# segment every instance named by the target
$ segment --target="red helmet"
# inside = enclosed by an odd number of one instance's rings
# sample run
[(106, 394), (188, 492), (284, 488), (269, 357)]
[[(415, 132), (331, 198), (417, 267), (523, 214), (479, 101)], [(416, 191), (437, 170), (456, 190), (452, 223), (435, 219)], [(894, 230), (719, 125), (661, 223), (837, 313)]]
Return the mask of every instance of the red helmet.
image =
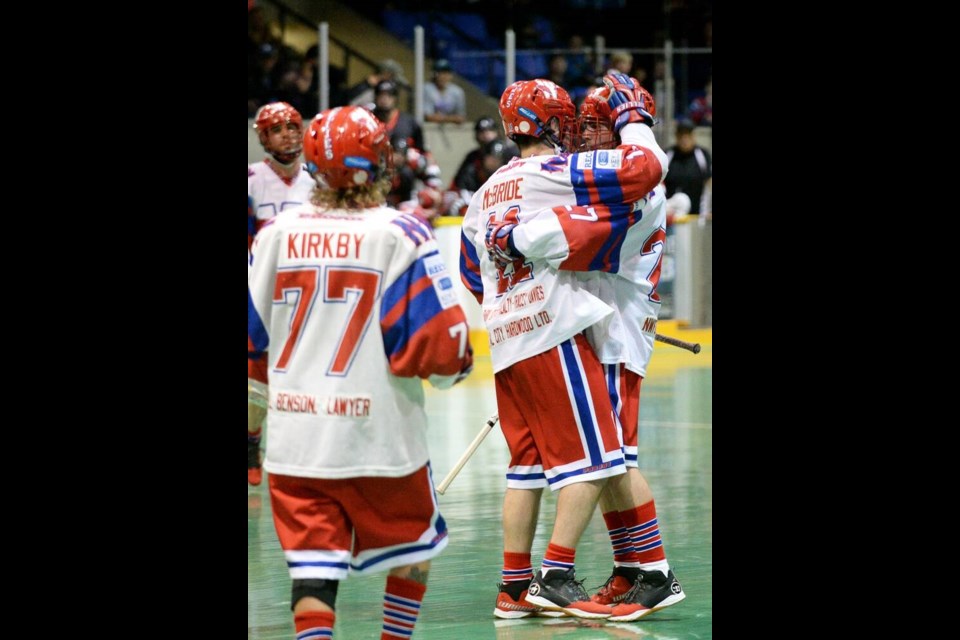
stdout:
[(309, 170), (321, 176), (332, 189), (345, 189), (375, 182), (392, 164), (392, 154), (385, 126), (367, 110), (358, 106), (347, 106), (330, 109), (316, 115), (304, 133), (303, 147)]
[(282, 148), (272, 148), (269, 142), (269, 132), (272, 127), (293, 122), (302, 131), (303, 120), (299, 112), (289, 104), (284, 102), (275, 102), (262, 106), (256, 113), (254, 125), (254, 129), (258, 131), (260, 141), (266, 151), (272, 155), (281, 163), (288, 164), (296, 159), (300, 155), (302, 148), (299, 133), (295, 138), (296, 142), (291, 141), (289, 145)]
[(609, 96), (609, 88), (605, 86), (593, 89), (587, 95), (581, 105), (578, 119), (579, 139), (577, 147), (579, 151), (586, 151), (598, 149), (611, 149), (617, 146), (616, 136), (612, 129), (610, 118), (610, 109), (607, 101)]
[[(506, 88), (501, 97), (499, 105), (499, 110), (506, 136), (514, 140), (516, 135), (524, 135), (538, 138), (544, 136), (554, 145), (566, 149), (573, 145), (576, 129), (576, 109), (567, 91), (551, 81), (543, 79), (518, 81)], [(557, 118), (559, 123), (559, 137), (547, 126), (552, 118)]]

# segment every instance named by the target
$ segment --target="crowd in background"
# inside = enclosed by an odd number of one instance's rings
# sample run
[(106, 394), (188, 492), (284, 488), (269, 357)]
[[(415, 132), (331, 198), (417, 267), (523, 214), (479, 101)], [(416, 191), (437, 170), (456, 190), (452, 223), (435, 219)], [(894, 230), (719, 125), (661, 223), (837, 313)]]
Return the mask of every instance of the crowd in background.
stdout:
[[(467, 153), (453, 177), (442, 176), (427, 147), (419, 123), (401, 108), (400, 92), (411, 92), (411, 85), (398, 62), (385, 58), (361, 81), (348, 87), (345, 69), (330, 65), (330, 106), (357, 105), (368, 109), (387, 125), (394, 151), (395, 185), (388, 199), (391, 205), (416, 211), (428, 218), (444, 215), (460, 215), (474, 190), (498, 168), (520, 153), (512, 142), (505, 140), (496, 113), (483, 116), (474, 123), (478, 146)], [(560, 31), (552, 22), (533, 12), (517, 22), (518, 49), (534, 49), (564, 45), (566, 53), (548, 53), (532, 66), (533, 76), (547, 78), (567, 89), (577, 106), (607, 72), (620, 72), (634, 77), (655, 96), (664, 76), (665, 65), (662, 56), (634, 56), (627, 49), (611, 48), (599, 66), (580, 31), (570, 33), (562, 44), (556, 36)], [(308, 120), (319, 111), (318, 48), (315, 44), (302, 53), (283, 42), (278, 24), (269, 19), (262, 6), (255, 3), (248, 9), (248, 118), (252, 118), (262, 105), (280, 101), (290, 104)], [(678, 212), (710, 215), (712, 164), (709, 151), (694, 142), (694, 127), (712, 127), (712, 82), (709, 56), (700, 56), (690, 79), (706, 78), (701, 91), (692, 91), (693, 99), (677, 106), (676, 144), (668, 150), (671, 164), (667, 188), (669, 197), (678, 192), (689, 195), (690, 204)], [(429, 122), (459, 124), (466, 121), (466, 95), (454, 79), (453, 67), (445, 58), (436, 58), (424, 89), (424, 119)], [(708, 13), (701, 17), (702, 45), (712, 46), (712, 19)], [(517, 79), (523, 79), (524, 68), (518, 64)], [(493, 19), (491, 29), (499, 28)]]

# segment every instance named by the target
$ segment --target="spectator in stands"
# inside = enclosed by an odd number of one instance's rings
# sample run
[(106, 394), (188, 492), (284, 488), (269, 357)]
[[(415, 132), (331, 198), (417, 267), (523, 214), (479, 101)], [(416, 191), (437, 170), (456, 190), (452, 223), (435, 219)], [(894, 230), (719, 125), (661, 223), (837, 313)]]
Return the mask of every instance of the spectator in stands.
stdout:
[(397, 207), (401, 202), (412, 200), (414, 193), (422, 187), (417, 182), (436, 188), (441, 186), (439, 168), (432, 159), (425, 146), (422, 130), (412, 115), (400, 111), (397, 104), (399, 90), (395, 82), (382, 80), (375, 88), (375, 106), (372, 113), (385, 125), (394, 153), (394, 169), (393, 184), (387, 199), (391, 206)]
[(453, 187), (458, 190), (465, 190), (474, 192), (487, 181), (494, 172), (512, 159), (520, 155), (517, 145), (513, 142), (508, 140), (495, 139), (483, 145), (480, 161), (467, 166), (464, 171), (456, 176), (453, 182)]
[(280, 49), (272, 44), (264, 43), (257, 48), (257, 52), (248, 76), (248, 118), (253, 117), (261, 106), (268, 103), (280, 100), (281, 93), (280, 88), (281, 54)]
[(550, 57), (548, 65), (548, 74), (547, 78), (559, 86), (567, 86), (568, 74), (567, 76), (568, 66), (567, 57), (557, 54)]
[(712, 127), (712, 78), (705, 86), (705, 95), (694, 99), (689, 108), (689, 117), (695, 125), (700, 126)]
[(693, 133), (695, 124), (688, 120), (680, 120), (676, 127), (676, 144), (667, 151), (669, 169), (664, 184), (667, 190), (666, 196), (670, 198), (677, 193), (686, 193), (690, 200), (690, 214), (707, 213), (704, 200), (712, 185), (712, 163), (710, 153), (704, 148), (696, 144)]
[(513, 141), (494, 138), (482, 146), (477, 160), (461, 167), (453, 181), (449, 190), (443, 194), (443, 200), (440, 210), (440, 215), (463, 216), (474, 193), (492, 176), (494, 172), (512, 159), (520, 156), (519, 148)]
[(463, 89), (452, 82), (453, 72), (450, 63), (444, 59), (438, 59), (433, 65), (434, 81), (424, 84), (424, 119), (429, 122), (444, 123), (448, 122), (459, 124), (466, 120), (466, 97)]
[(605, 74), (616, 73), (622, 73), (632, 77), (633, 59), (631, 54), (624, 50), (617, 50), (612, 52), (609, 58), (609, 67)]
[(454, 178), (451, 182), (450, 188), (454, 189), (456, 183), (461, 176), (465, 174), (467, 168), (473, 165), (478, 165), (482, 162), (483, 148), (485, 144), (499, 138), (499, 134), (502, 129), (501, 125), (492, 118), (488, 116), (483, 116), (476, 121), (475, 126), (475, 136), (478, 146), (467, 154), (461, 163), (455, 174)]
[(346, 101), (351, 105), (357, 105), (369, 108), (375, 101), (375, 89), (381, 82), (388, 81), (400, 86), (409, 87), (409, 83), (404, 75), (401, 65), (392, 59), (384, 59), (379, 65), (377, 72), (369, 76), (363, 81), (354, 86), (347, 92)]
[(594, 67), (584, 43), (583, 37), (578, 34), (572, 34), (569, 39), (567, 47), (572, 51), (566, 55), (567, 67), (567, 82), (561, 85), (565, 87), (591, 87), (594, 83)]

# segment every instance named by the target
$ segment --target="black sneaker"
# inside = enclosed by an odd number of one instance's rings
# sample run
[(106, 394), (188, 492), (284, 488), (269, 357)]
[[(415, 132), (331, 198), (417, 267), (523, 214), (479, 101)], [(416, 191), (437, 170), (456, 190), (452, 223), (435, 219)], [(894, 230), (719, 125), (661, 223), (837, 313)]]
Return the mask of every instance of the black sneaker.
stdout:
[(682, 601), (686, 596), (680, 584), (675, 577), (671, 569), (666, 576), (659, 570), (647, 571), (641, 570), (634, 585), (620, 604), (614, 607), (609, 620), (614, 621), (634, 621), (653, 612)]
[(248, 439), (248, 482), (250, 485), (257, 486), (261, 484), (262, 480), (261, 459), (259, 442), (252, 442)]
[(574, 617), (583, 618), (600, 619), (609, 617), (611, 613), (611, 607), (591, 601), (581, 581), (575, 581), (575, 570), (572, 568), (564, 571), (556, 569), (548, 572), (546, 577), (542, 576), (541, 571), (537, 569), (527, 591), (526, 601), (539, 607), (546, 611), (562, 611)]

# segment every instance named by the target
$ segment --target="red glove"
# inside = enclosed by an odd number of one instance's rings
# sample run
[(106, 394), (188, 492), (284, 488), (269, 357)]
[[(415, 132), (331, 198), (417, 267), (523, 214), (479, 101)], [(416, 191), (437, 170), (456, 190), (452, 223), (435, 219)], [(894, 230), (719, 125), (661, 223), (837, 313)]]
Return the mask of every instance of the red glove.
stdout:
[(513, 246), (512, 233), (516, 223), (510, 221), (502, 220), (488, 225), (485, 237), (485, 246), (491, 259), (502, 267), (516, 260), (521, 260), (525, 257)]

